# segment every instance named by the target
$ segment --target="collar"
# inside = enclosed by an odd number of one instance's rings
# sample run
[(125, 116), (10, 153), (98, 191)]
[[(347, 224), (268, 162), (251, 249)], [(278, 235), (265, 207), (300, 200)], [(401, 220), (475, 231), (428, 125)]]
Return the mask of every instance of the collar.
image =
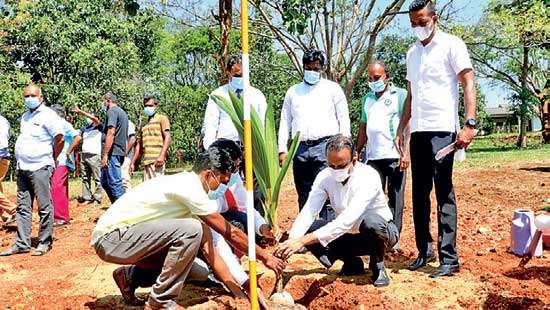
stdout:
[(43, 111), (46, 107), (44, 102), (43, 102), (33, 111), (30, 110), (32, 109), (27, 109), (27, 110), (31, 115), (36, 113), (37, 112)]

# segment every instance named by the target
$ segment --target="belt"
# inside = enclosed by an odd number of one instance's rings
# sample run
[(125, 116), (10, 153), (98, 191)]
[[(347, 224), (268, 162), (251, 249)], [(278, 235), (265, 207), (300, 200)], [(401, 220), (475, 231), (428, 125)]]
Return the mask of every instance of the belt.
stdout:
[(330, 138), (330, 136), (326, 136), (315, 140), (309, 140), (301, 141), (300, 143), (307, 146), (314, 146), (324, 142)]

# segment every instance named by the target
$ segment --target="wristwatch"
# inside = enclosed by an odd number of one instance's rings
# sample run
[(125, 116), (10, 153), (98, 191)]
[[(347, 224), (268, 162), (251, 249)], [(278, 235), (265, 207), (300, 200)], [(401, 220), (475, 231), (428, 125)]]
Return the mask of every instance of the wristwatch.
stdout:
[(468, 118), (470, 119), (466, 119), (465, 124), (465, 126), (467, 126), (471, 128), (475, 128), (476, 126), (476, 119), (472, 118)]

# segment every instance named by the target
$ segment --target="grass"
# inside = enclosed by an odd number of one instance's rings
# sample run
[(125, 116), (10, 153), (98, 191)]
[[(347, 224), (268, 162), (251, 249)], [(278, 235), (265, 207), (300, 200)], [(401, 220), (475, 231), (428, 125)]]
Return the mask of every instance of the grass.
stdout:
[(528, 136), (528, 147), (524, 149), (516, 147), (517, 135), (509, 134), (498, 134), (480, 137), (476, 137), (470, 146), (466, 153), (466, 161), (456, 163), (457, 167), (478, 168), (497, 168), (504, 164), (516, 161), (529, 161), (534, 162), (550, 159), (550, 144), (541, 144), (542, 139), (540, 133), (530, 133)]

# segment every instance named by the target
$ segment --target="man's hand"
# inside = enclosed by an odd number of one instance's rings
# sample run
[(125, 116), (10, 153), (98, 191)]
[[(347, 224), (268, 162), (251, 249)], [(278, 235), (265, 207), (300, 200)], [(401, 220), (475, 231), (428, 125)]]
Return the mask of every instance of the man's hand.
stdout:
[(79, 105), (74, 105), (71, 107), (71, 111), (74, 113), (80, 113), (81, 111), (81, 109), (77, 106)]
[(108, 157), (109, 156), (106, 155), (102, 156), (101, 164), (101, 168), (107, 168), (108, 164)]
[(287, 153), (283, 152), (282, 152), (280, 153), (279, 154), (279, 163), (281, 167), (286, 159)]
[(158, 167), (162, 167), (165, 163), (165, 156), (161, 155), (156, 159), (155, 164), (155, 166)]
[(129, 175), (132, 176), (133, 176), (134, 170), (135, 172), (135, 167), (134, 163), (130, 163), (128, 169)]
[(262, 263), (268, 268), (274, 271), (276, 275), (276, 277), (279, 277), (285, 267), (285, 263), (281, 259), (269, 254), (268, 254), (263, 257), (261, 257)]
[(269, 245), (273, 245), (276, 244), (275, 237), (272, 231), (270, 230), (268, 225), (266, 224), (264, 224), (259, 227), (259, 231), (264, 240), (265, 244)]
[(464, 126), (457, 136), (456, 144), (458, 148), (468, 148), (468, 147), (472, 141), (476, 133), (475, 129), (471, 127), (467, 126)]
[(290, 239), (280, 244), (277, 248), (274, 253), (274, 255), (283, 259), (286, 260), (305, 245), (303, 243), (299, 238), (294, 238), (296, 239)]
[(398, 129), (397, 132), (396, 136), (394, 140), (394, 145), (400, 157), (403, 157), (403, 139), (401, 138), (402, 136), (402, 130)]

